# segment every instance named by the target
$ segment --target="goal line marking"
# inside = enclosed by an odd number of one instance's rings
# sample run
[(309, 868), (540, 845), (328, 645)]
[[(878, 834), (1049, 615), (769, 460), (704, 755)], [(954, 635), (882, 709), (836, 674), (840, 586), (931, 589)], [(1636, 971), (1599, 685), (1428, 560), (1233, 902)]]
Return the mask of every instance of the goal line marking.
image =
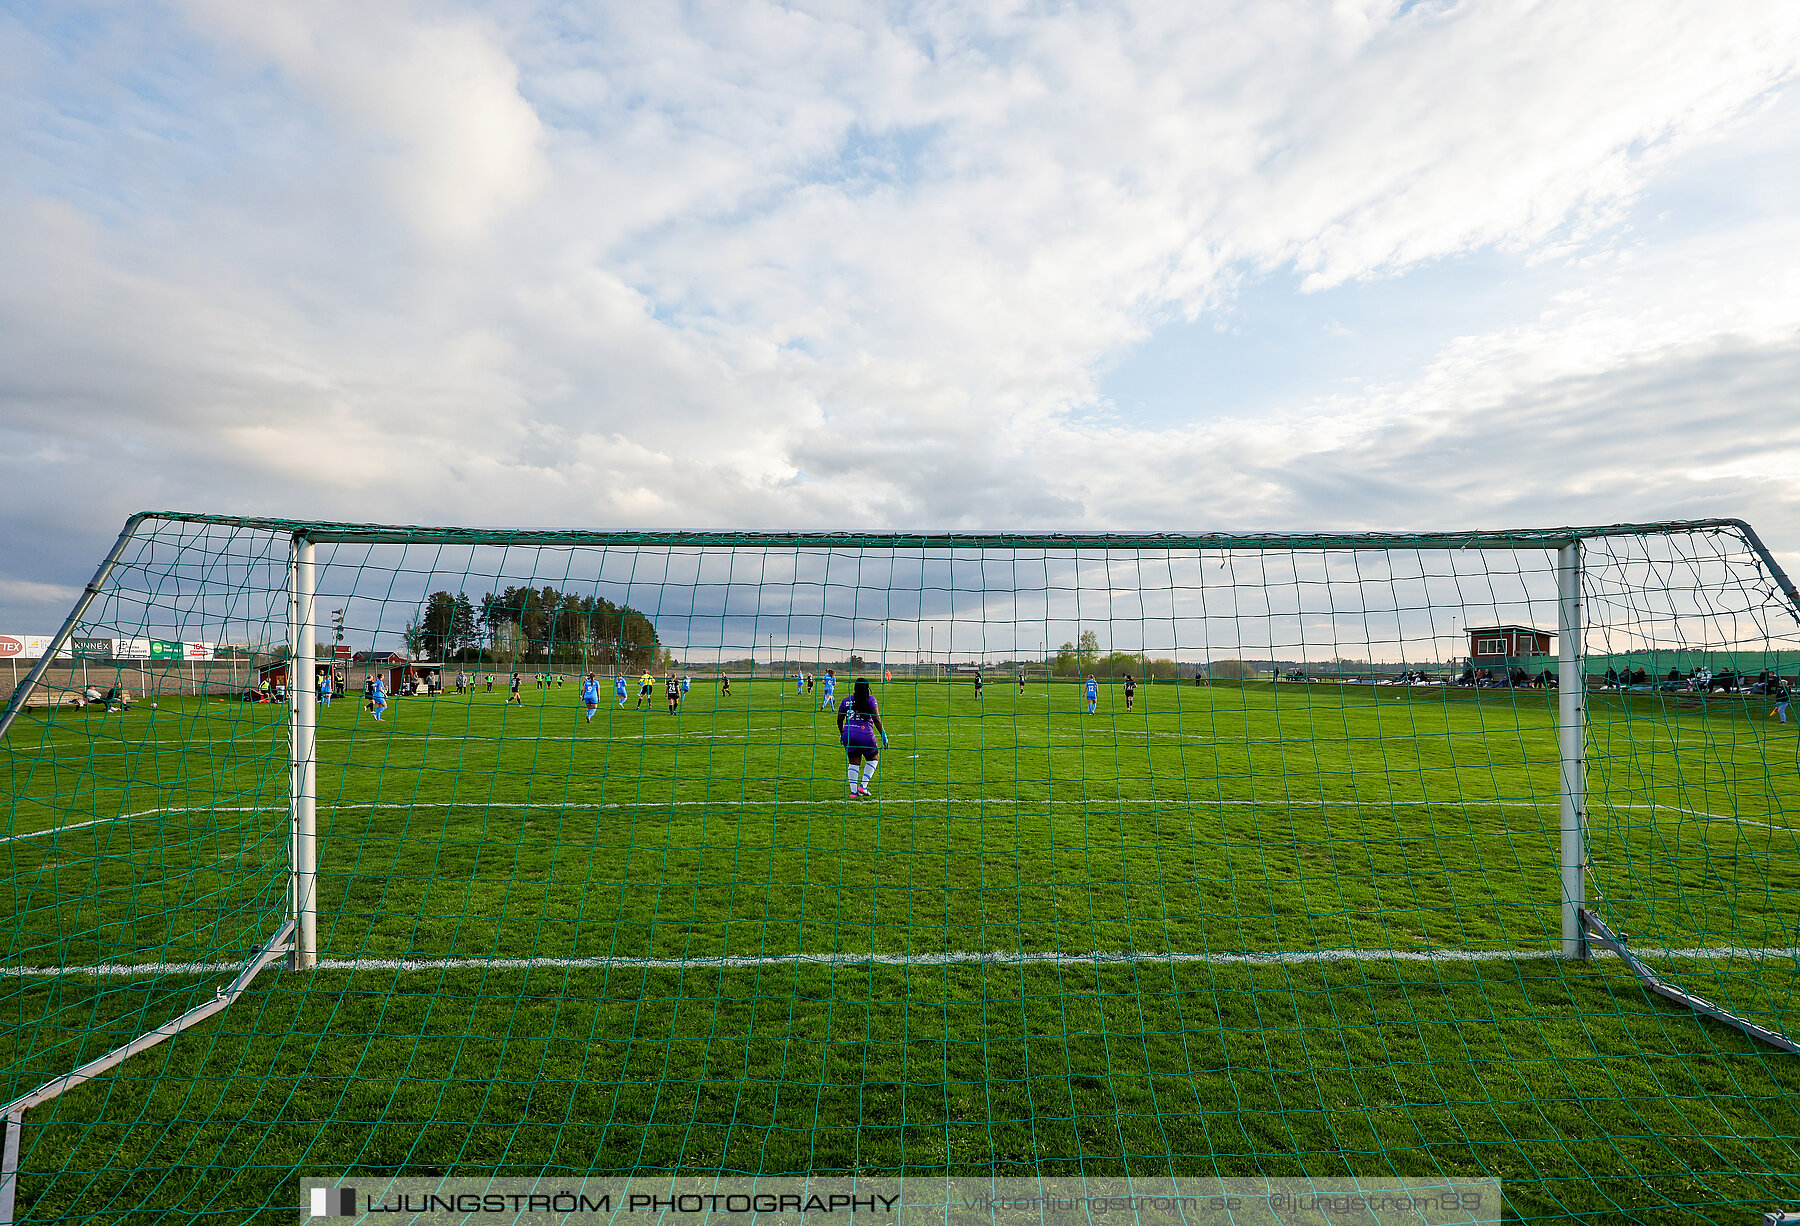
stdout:
[[(1351, 807), (1376, 809), (1420, 807), (1529, 809), (1549, 813), (1555, 811), (1555, 802), (1494, 799), (1425, 800), (1281, 799), (1205, 798), (1200, 799), (1124, 797), (1071, 800), (982, 797), (897, 797), (874, 805), (917, 805), (1031, 807), (1181, 806), (1189, 809), (1224, 808), (1317, 809)], [(843, 798), (780, 798), (750, 799), (721, 797), (708, 799), (588, 803), (577, 802), (455, 801), (407, 801), (379, 802), (317, 801), (317, 809), (335, 811), (458, 808), (501, 810), (556, 810), (576, 813), (632, 809), (788, 807), (847, 804)], [(149, 809), (0, 837), (0, 845), (55, 835), (97, 825), (181, 813), (285, 813), (287, 806), (174, 806)], [(1747, 825), (1798, 835), (1800, 827), (1760, 822), (1746, 817), (1712, 814), (1675, 805), (1643, 804), (1594, 805), (1587, 812), (1676, 812), (1710, 821)], [(1511, 836), (1517, 832), (1470, 830), (1468, 836)]]
[[(1442, 964), (1559, 960), (1558, 950), (1501, 950), (1332, 948), (1319, 950), (1226, 953), (1100, 951), (1083, 954), (1054, 952), (948, 951), (932, 954), (837, 953), (673, 958), (635, 957), (466, 958), (462, 957), (319, 959), (317, 970), (428, 972), (451, 970), (750, 970), (800, 966), (855, 967), (1051, 966), (1072, 968), (1146, 965), (1287, 966), (1316, 964), (1396, 962)], [(68, 976), (131, 977), (171, 974), (210, 974), (241, 969), (241, 963), (176, 962), (172, 963), (112, 963), (70, 967), (0, 967), (0, 978), (47, 978)], [(1800, 947), (1642, 947), (1632, 950), (1637, 956), (1693, 960), (1800, 958)], [(1618, 958), (1611, 950), (1594, 949), (1593, 958)]]

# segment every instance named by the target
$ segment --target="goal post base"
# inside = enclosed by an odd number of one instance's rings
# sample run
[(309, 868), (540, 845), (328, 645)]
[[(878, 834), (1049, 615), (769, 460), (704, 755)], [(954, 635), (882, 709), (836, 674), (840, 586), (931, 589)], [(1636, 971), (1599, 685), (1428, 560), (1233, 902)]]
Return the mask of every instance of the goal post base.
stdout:
[(1580, 914), (1586, 942), (1606, 948), (1624, 961), (1648, 991), (1730, 1026), (1759, 1041), (1789, 1053), (1800, 1053), (1800, 1046), (1782, 1034), (1740, 1017), (1698, 996), (1683, 990), (1663, 980), (1629, 949), (1626, 938), (1615, 933), (1591, 910), (1583, 909)]
[(0, 1116), (4, 1116), (4, 1141), (0, 1153), (0, 1226), (13, 1226), (22, 1129), (25, 1112), (101, 1075), (131, 1057), (197, 1025), (227, 1008), (239, 998), (259, 973), (290, 951), (297, 928), (292, 918), (247, 962), (231, 984), (217, 990), (214, 998), (190, 1009), (177, 1017), (69, 1073), (53, 1079), (0, 1107)]

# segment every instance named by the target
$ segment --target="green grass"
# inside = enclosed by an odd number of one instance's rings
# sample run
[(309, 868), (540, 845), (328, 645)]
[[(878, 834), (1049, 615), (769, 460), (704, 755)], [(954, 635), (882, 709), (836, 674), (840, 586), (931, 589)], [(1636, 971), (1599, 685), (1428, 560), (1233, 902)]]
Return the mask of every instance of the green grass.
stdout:
[[(28, 1116), (21, 1201), (38, 1220), (143, 1220), (142, 1205), (178, 1220), (290, 1219), (297, 1174), (654, 1170), (1499, 1176), (1523, 1218), (1737, 1221), (1800, 1196), (1795, 1060), (1647, 995), (1614, 959), (1576, 965), (1548, 958), (1559, 936), (1555, 697), (1348, 686), (1143, 687), (1132, 712), (1110, 688), (1090, 718), (1075, 688), (891, 684), (880, 695), (891, 736), (870, 802), (849, 802), (833, 719), (785, 686), (736, 684), (729, 700), (698, 686), (679, 715), (605, 705), (584, 724), (572, 686), (504, 708), (501, 693), (395, 701), (387, 724), (342, 701), (320, 720), (320, 956), (363, 968), (270, 973), (225, 1014)], [(285, 722), (268, 706), (170, 703), (123, 718), (63, 711), (16, 726), (5, 748), (13, 835), (108, 820), (0, 845), (11, 904), (6, 967), (238, 961), (271, 935), (286, 908)], [(1603, 914), (1642, 947), (1792, 947), (1800, 894), (1796, 736), (1744, 705), (1594, 696), (1590, 706), (1590, 887)], [(165, 972), (128, 978), (70, 975), (0, 980), (8, 1098), (176, 1014), (227, 976)], [(1800, 1032), (1794, 958), (1650, 957), (1662, 974), (1767, 1024)], [(1374, 960), (1245, 964), (1241, 956), (1355, 950)], [(1382, 951), (1502, 954), (1493, 961), (1398, 960)], [(586, 960), (516, 969), (479, 964), (493, 959)], [(1024, 962), (933, 961), (982, 953)]]

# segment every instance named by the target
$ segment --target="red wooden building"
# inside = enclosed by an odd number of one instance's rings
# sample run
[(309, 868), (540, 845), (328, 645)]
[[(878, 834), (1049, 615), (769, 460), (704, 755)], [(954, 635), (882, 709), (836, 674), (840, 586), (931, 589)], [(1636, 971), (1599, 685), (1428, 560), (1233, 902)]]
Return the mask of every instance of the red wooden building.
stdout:
[(1472, 668), (1509, 669), (1516, 667), (1540, 670), (1554, 661), (1553, 632), (1522, 625), (1468, 627), (1469, 645), (1468, 663)]

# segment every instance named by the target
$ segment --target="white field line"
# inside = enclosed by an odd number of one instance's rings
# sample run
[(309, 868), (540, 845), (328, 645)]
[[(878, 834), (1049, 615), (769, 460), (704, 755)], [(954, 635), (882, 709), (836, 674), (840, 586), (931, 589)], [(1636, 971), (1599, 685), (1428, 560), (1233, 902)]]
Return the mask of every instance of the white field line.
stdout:
[[(1035, 740), (984, 746), (984, 750), (1044, 748), (1050, 740), (1085, 743), (1104, 743), (1111, 740), (1150, 737), (1197, 743), (1236, 744), (1394, 744), (1433, 740), (1530, 735), (1554, 736), (1555, 726), (1408, 732), (1385, 735), (1347, 735), (1242, 736), (1115, 727), (1096, 734), (1047, 729), (1043, 743)], [(743, 740), (755, 733), (777, 734), (794, 730), (796, 724), (771, 724), (745, 730), (648, 733), (626, 736), (526, 734), (518, 736), (458, 736), (455, 726), (417, 732), (397, 727), (369, 728), (363, 736), (318, 736), (317, 744), (369, 745), (371, 736), (426, 741), (437, 739), (503, 744), (512, 741), (629, 744), (651, 741), (678, 741), (694, 743)], [(79, 751), (82, 761), (123, 755), (123, 751), (151, 745), (169, 745), (183, 748), (220, 745), (243, 746), (272, 753), (286, 751), (286, 737), (264, 739), (245, 737), (207, 739), (159, 738), (125, 742), (104, 742), (109, 752), (97, 753), (78, 744), (12, 748), (14, 755)], [(914, 743), (912, 747), (952, 752), (951, 747)], [(892, 736), (893, 743), (913, 740), (903, 733)], [(818, 743), (837, 746), (826, 739)]]
[[(1199, 744), (1367, 745), (1472, 738), (1535, 736), (1553, 737), (1557, 730), (1550, 725), (1443, 730), (1415, 730), (1390, 734), (1348, 735), (1241, 736), (1112, 726), (1111, 731), (1095, 734), (1059, 729), (1046, 729), (1044, 742), (1033, 741), (983, 747), (992, 751), (1045, 748), (1052, 741), (1095, 743), (1135, 737), (1172, 739)], [(526, 734), (518, 736), (458, 736), (455, 726), (417, 732), (395, 726), (371, 727), (361, 736), (320, 736), (317, 744), (368, 745), (372, 736), (430, 742), (434, 737), (497, 744), (513, 741), (626, 744), (660, 741), (696, 743), (743, 740), (755, 733), (784, 733), (797, 726), (791, 723), (754, 726), (746, 730), (645, 733), (626, 736)], [(184, 748), (207, 746), (246, 746), (261, 752), (284, 752), (285, 736), (265, 741), (249, 736), (211, 739), (154, 738), (125, 742), (105, 742), (109, 751), (96, 753), (77, 744), (3, 748), (15, 756), (78, 750), (83, 761), (120, 756), (141, 746), (168, 745)], [(1683, 739), (1666, 729), (1650, 728), (1634, 734), (1639, 740), (1655, 734), (1676, 741)], [(953, 748), (913, 742), (912, 748), (954, 753)], [(904, 733), (892, 736), (895, 745), (911, 739)]]
[(133, 814), (110, 818), (97, 818), (35, 832), (0, 837), (0, 844), (52, 835), (96, 825), (107, 824), (117, 821), (129, 820), (137, 815)]
[[(792, 966), (867, 967), (1017, 966), (1094, 967), (1141, 965), (1287, 966), (1330, 963), (1463, 963), (1552, 960), (1561, 956), (1556, 950), (1334, 949), (1229, 953), (1102, 951), (1087, 953), (984, 951), (948, 951), (934, 954), (806, 953), (752, 957), (637, 958), (631, 957), (554, 958), (386, 958), (320, 959), (318, 970), (432, 972), (448, 970), (665, 970), (688, 971), (762, 969)], [(73, 967), (0, 966), (0, 978), (41, 978), (70, 976), (131, 977), (171, 974), (208, 974), (241, 969), (241, 963), (112, 963)], [(1800, 958), (1800, 947), (1642, 947), (1632, 950), (1636, 955), (1691, 960)], [(1594, 958), (1616, 958), (1610, 950), (1594, 950)]]
[[(1125, 805), (1196, 809), (1232, 807), (1290, 809), (1433, 807), (1471, 809), (1527, 809), (1549, 813), (1555, 809), (1555, 803), (1490, 799), (1431, 800), (1341, 800), (1122, 798), (1074, 800), (961, 797), (912, 797), (862, 802), (883, 805), (993, 806), (1011, 808), (1100, 807)], [(317, 809), (337, 811), (419, 809), (559, 810), (573, 813), (639, 809), (832, 806), (850, 803), (842, 798), (744, 799), (730, 798), (599, 803), (482, 801), (426, 802), (317, 802)], [(173, 806), (150, 809), (1, 837), (0, 845), (50, 836), (91, 826), (177, 813), (285, 813), (286, 806)], [(1588, 813), (1669, 810), (1712, 821), (1742, 824), (1799, 835), (1800, 828), (1764, 823), (1728, 815), (1718, 815), (1667, 804), (1622, 804), (1593, 807)], [(1470, 830), (1468, 836), (1514, 837), (1516, 832)]]
[[(1758, 821), (1752, 817), (1730, 817), (1719, 814), (1707, 814), (1696, 808), (1682, 808), (1677, 805), (1651, 805), (1651, 808), (1665, 808), (1692, 817), (1700, 817), (1706, 821), (1728, 821), (1740, 826), (1761, 826), (1766, 830), (1786, 830), (1787, 834), (1800, 834), (1800, 829), (1793, 826), (1772, 826), (1764, 821)], [(1643, 805), (1616, 805), (1616, 808), (1643, 808)]]
[[(1289, 801), (1285, 800), (1124, 798), (1078, 800), (933, 797), (917, 797), (871, 801), (876, 805), (944, 805), (1026, 807), (1074, 807), (1124, 805), (1201, 808), (1214, 807), (1320, 808), (1353, 806), (1398, 807), (1524, 808), (1549, 812), (1555, 808), (1554, 804), (1525, 801), (1489, 800), (1436, 801), (1426, 800), (1359, 801), (1355, 800)], [(559, 810), (573, 812), (710, 807), (731, 808), (838, 805), (850, 803), (841, 797), (834, 799), (742, 799), (732, 798), (602, 803), (481, 801), (429, 802), (316, 802), (317, 810), (367, 810), (477, 808), (505, 810)], [(44, 837), (95, 825), (177, 813), (283, 813), (287, 806), (174, 806), (148, 809), (36, 831), (0, 837), (0, 844)], [(1504, 831), (1470, 833), (1510, 834)]]

